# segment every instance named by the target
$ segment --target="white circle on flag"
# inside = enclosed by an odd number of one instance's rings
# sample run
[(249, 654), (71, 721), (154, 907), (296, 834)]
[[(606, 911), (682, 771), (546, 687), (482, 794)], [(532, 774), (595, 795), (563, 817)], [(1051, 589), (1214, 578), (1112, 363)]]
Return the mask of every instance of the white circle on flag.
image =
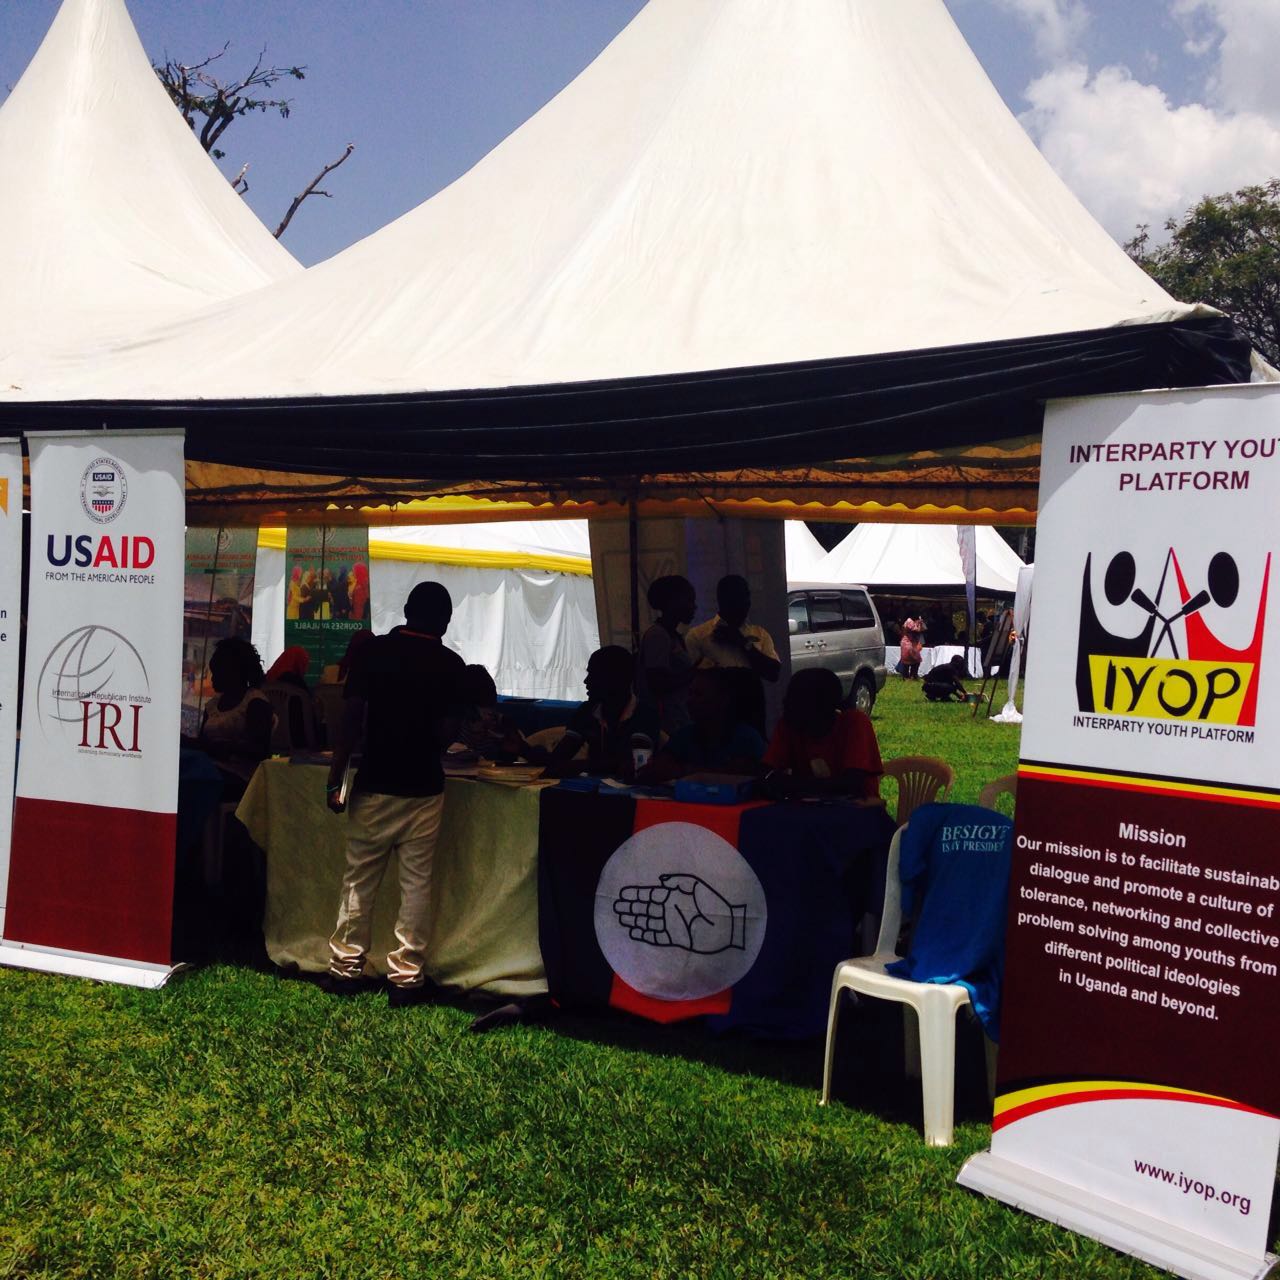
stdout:
[(763, 885), (737, 849), (713, 831), (692, 823), (670, 821), (634, 834), (615, 851), (601, 872), (596, 889), (594, 916), (596, 938), (609, 965), (631, 988), (656, 999), (675, 1001), (703, 998), (729, 988), (748, 973), (756, 961), (765, 936), (768, 909)]

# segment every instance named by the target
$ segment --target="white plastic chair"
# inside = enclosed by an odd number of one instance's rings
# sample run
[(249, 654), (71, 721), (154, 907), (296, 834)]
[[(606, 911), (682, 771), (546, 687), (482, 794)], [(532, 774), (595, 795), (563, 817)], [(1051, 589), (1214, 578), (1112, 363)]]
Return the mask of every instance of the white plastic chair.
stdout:
[(863, 995), (908, 1004), (914, 1009), (918, 1024), (918, 1038), (912, 1037), (909, 1021), (906, 1034), (908, 1075), (919, 1075), (922, 1081), (924, 1135), (927, 1146), (951, 1146), (954, 1128), (955, 1022), (957, 1011), (970, 1002), (969, 991), (960, 985), (924, 983), (887, 975), (886, 967), (900, 958), (895, 949), (902, 918), (899, 861), (900, 844), (905, 825), (896, 831), (890, 847), (880, 931), (874, 954), (844, 961), (835, 969), (830, 1000), (821, 1105), (829, 1103), (841, 993), (845, 988)]
[[(260, 689), (271, 703), (275, 719), (271, 739), (272, 754), (286, 754), (295, 750), (313, 750), (319, 745), (315, 704), (309, 693), (292, 684), (276, 682), (265, 682)], [(295, 740), (292, 731), (292, 708), (295, 704), (299, 708), (302, 733), (301, 740)]]
[(1004, 776), (986, 784), (980, 791), (977, 802), (979, 806), (988, 808), (1001, 812), (999, 801), (1003, 795), (1008, 795), (1013, 803), (1010, 807), (1012, 809), (1016, 803), (1017, 773)]

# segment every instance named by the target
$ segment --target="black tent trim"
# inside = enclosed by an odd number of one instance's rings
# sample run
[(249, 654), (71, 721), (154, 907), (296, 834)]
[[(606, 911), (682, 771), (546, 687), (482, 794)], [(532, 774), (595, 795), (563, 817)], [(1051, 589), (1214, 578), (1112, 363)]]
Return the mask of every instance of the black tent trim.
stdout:
[(1226, 317), (1213, 316), (920, 351), (679, 375), (495, 390), (261, 400), (0, 402), (0, 431), (78, 428), (186, 428), (188, 459), (264, 470), (338, 476), (375, 475), (385, 479), (514, 478), (564, 483), (580, 476), (622, 479), (676, 472), (713, 472), (752, 466), (787, 466), (980, 443), (1039, 431), (1045, 399), (1136, 390), (1238, 383), (1250, 378), (1250, 344)]

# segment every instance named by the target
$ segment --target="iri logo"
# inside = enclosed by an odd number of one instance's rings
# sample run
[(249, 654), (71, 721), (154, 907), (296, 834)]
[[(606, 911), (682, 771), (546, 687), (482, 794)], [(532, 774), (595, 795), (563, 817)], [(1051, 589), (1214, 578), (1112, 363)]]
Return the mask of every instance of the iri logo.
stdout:
[(1241, 600), (1241, 572), (1234, 556), (1224, 551), (1211, 557), (1199, 580), (1185, 572), (1174, 549), (1168, 549), (1159, 578), (1139, 584), (1138, 566), (1131, 552), (1119, 552), (1109, 561), (1102, 583), (1105, 607), (1095, 599), (1094, 562), (1092, 552), (1085, 560), (1076, 677), (1077, 703), (1082, 712), (1241, 726), (1255, 725), (1271, 556), (1254, 566), (1248, 596)]
[(105, 626), (85, 625), (69, 633), (55, 644), (42, 665), (35, 693), (41, 727), (47, 738), (60, 739), (79, 750), (138, 758), (143, 754), (144, 714), (151, 702), (147, 672), (140, 653), (127, 637)]
[(104, 524), (113, 521), (122, 511), (127, 499), (128, 489), (125, 473), (119, 462), (104, 455), (91, 462), (82, 475), (80, 490), (82, 506), (87, 516), (97, 523)]

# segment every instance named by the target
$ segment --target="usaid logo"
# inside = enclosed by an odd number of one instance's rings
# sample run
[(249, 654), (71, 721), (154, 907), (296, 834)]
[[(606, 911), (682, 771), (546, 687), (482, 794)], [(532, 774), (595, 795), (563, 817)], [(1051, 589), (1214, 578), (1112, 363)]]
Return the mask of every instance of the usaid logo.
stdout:
[(118, 461), (108, 456), (102, 456), (92, 461), (83, 473), (80, 485), (81, 502), (86, 515), (95, 522), (104, 524), (113, 521), (122, 511), (127, 499), (128, 488), (124, 470)]

